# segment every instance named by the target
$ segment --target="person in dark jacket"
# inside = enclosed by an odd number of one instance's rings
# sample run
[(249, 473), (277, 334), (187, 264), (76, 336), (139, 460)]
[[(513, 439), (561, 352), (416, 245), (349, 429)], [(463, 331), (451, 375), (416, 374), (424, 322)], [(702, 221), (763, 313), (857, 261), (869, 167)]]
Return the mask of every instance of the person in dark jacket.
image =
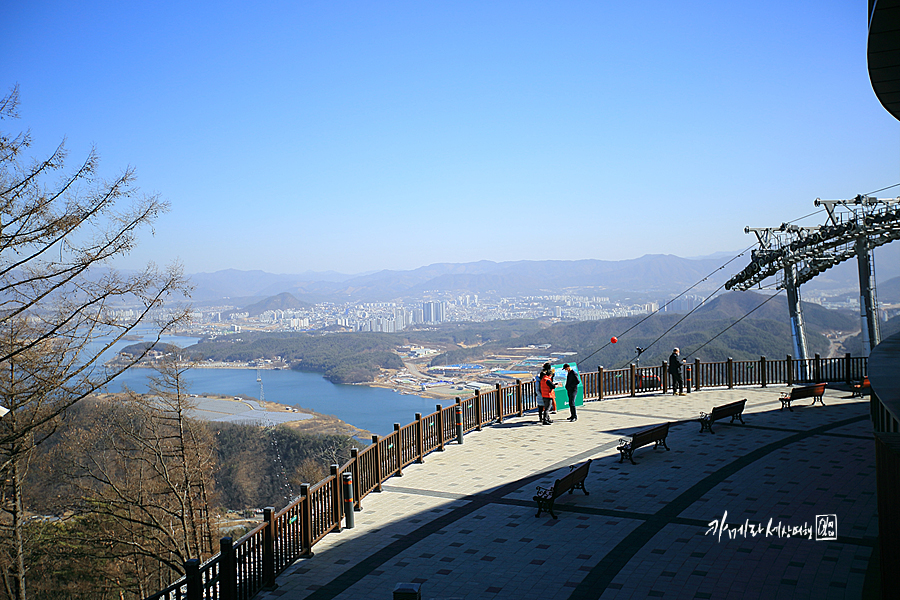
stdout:
[(576, 412), (575, 401), (577, 394), (578, 386), (580, 382), (578, 375), (575, 371), (569, 364), (564, 364), (563, 368), (567, 373), (567, 377), (565, 387), (567, 391), (570, 416), (567, 420), (570, 421), (577, 421), (577, 416)]
[(672, 385), (673, 395), (685, 395), (683, 389), (683, 381), (681, 371), (682, 362), (679, 357), (679, 348), (675, 347), (669, 359), (668, 371), (672, 378)]

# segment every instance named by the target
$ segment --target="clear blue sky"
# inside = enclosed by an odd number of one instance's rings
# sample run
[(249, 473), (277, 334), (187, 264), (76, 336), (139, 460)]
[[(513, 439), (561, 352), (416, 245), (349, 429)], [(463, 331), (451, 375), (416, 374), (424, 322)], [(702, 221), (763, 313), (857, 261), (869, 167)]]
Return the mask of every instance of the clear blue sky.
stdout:
[[(132, 164), (143, 192), (158, 193), (173, 205), (123, 266), (181, 259), (188, 274), (232, 268), (287, 273), (329, 269), (348, 273), (477, 260), (626, 259), (653, 252), (692, 256), (743, 249), (754, 242), (743, 226), (773, 226), (812, 212), (814, 198), (848, 198), (900, 182), (900, 125), (878, 103), (867, 77), (865, 1), (423, 2), (53, 2), (35, 0), (0, 4), (0, 89), (20, 84), (21, 120), (2, 123), (5, 131), (32, 130), (35, 154), (46, 154), (65, 136), (73, 165), (95, 144), (108, 177)], [(877, 195), (898, 197), (900, 187)]]

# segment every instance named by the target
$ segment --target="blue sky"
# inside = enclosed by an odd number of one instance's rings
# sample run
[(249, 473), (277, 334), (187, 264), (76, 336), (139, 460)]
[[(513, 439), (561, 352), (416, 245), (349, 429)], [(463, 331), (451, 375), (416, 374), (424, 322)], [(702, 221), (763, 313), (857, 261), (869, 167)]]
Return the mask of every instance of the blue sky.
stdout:
[[(650, 253), (696, 256), (745, 248), (755, 242), (743, 226), (773, 226), (815, 211), (814, 198), (848, 198), (900, 183), (900, 124), (881, 107), (871, 89), (866, 68), (866, 3), (862, 1), (722, 2), (351, 2), (52, 2), (35, 0), (0, 4), (0, 89), (20, 84), (20, 121), (2, 123), (5, 131), (31, 130), (37, 157), (66, 137), (72, 167), (95, 145), (107, 177), (134, 165), (142, 191), (159, 194), (173, 205), (121, 266), (182, 261), (188, 274), (231, 268), (286, 273), (325, 269), (349, 273), (478, 260), (627, 259)], [(876, 195), (898, 197), (900, 186)]]

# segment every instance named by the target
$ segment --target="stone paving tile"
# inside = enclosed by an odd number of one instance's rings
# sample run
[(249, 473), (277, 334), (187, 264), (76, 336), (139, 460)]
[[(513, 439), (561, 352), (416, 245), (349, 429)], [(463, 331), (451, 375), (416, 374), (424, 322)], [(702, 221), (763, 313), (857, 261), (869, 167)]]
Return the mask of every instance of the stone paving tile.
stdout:
[[(706, 390), (678, 397), (660, 395), (592, 402), (579, 409), (579, 422), (569, 423), (561, 412), (553, 426), (540, 426), (531, 414), (466, 435), (463, 445), (452, 444), (385, 483), (385, 491), (365, 498), (354, 529), (330, 535), (314, 547), (315, 557), (297, 562), (278, 578), (278, 589), (257, 595), (260, 599), (390, 598), (396, 582), (420, 582), (424, 599), (633, 598), (803, 598), (860, 597), (876, 535), (873, 443), (866, 402), (849, 399), (849, 393), (827, 389), (824, 406), (795, 405), (793, 412), (778, 410), (784, 385), (764, 389)], [(839, 539), (826, 541), (727, 532), (720, 538), (710, 533), (710, 523), (727, 511), (730, 530), (745, 522), (815, 525), (816, 514), (836, 514)], [(593, 459), (584, 494), (565, 495), (556, 503), (558, 521), (545, 514), (535, 519), (534, 487), (546, 486), (588, 457)], [(618, 462), (617, 440), (641, 428), (667, 421), (673, 422), (667, 442), (671, 450), (642, 448), (635, 452), (636, 465)], [(717, 422), (712, 433), (699, 434), (698, 413), (746, 397), (745, 425)]]
[[(865, 576), (864, 568), (850, 573), (851, 563), (867, 561), (872, 549), (848, 544), (832, 544), (802, 539), (782, 539), (750, 536), (718, 539), (690, 526), (670, 525), (665, 527), (643, 548), (632, 557), (628, 568), (621, 571), (600, 598), (622, 597), (620, 590), (628, 590), (628, 597), (651, 597), (651, 591), (662, 591), (666, 597), (691, 598), (704, 593), (712, 594), (711, 598), (757, 598), (764, 600), (784, 593), (791, 597), (824, 598), (833, 588), (850, 597), (860, 597)], [(673, 540), (682, 540), (674, 544), (669, 544)]]

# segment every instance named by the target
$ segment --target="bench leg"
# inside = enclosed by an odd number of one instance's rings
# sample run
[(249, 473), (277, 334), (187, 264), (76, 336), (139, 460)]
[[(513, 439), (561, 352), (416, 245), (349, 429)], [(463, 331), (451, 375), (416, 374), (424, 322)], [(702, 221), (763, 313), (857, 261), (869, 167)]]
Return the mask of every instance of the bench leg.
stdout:
[(658, 448), (658, 447), (661, 443), (667, 451), (671, 450), (667, 446), (665, 438), (662, 439), (655, 442), (655, 447), (653, 448)]
[(544, 499), (539, 499), (536, 497), (534, 498), (538, 505), (538, 510), (534, 517), (540, 517), (541, 513), (546, 510), (554, 519), (558, 519), (553, 510), (554, 502), (555, 499), (548, 500)]
[(789, 411), (793, 412), (790, 403), (792, 402), (791, 401), (788, 397), (787, 399), (783, 398), (781, 400), (782, 406), (780, 410), (782, 410), (783, 411), (786, 406), (789, 410)]
[(745, 424), (742, 418), (742, 414), (736, 414), (738, 415), (733, 415), (731, 418), (731, 423), (733, 423), (737, 417), (738, 420), (739, 419), (742, 424)]
[(710, 420), (700, 420), (701, 430), (700, 428), (700, 433), (703, 433), (707, 429), (710, 433), (714, 433), (712, 429), (712, 421)]
[(626, 458), (630, 460), (632, 464), (636, 464), (633, 459), (633, 449), (621, 449), (620, 452), (620, 459), (619, 463), (622, 463), (624, 460)]
[(825, 406), (823, 401), (823, 397), (821, 396), (817, 396), (819, 397), (813, 397), (813, 401), (811, 406), (813, 406), (815, 405), (817, 401), (823, 406)]
[(581, 481), (576, 483), (575, 483), (572, 488), (569, 489), (569, 494), (572, 494), (575, 489), (581, 489), (584, 493), (585, 495), (589, 495), (589, 493), (586, 489), (584, 484), (584, 480)]

